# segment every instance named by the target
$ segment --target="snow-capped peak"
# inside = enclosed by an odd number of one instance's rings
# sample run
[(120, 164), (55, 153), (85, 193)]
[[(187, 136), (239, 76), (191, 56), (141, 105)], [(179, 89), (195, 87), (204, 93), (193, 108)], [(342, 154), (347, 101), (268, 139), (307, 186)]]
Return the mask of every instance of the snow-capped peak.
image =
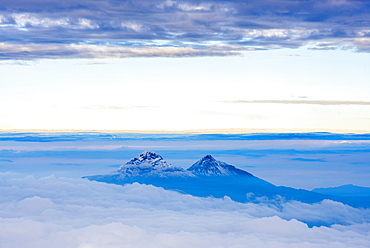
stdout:
[(207, 155), (192, 165), (188, 170), (192, 172), (193, 174), (203, 176), (221, 176), (242, 175), (247, 175), (252, 176), (251, 174), (243, 170), (238, 169), (235, 167), (224, 162), (219, 161), (215, 159), (210, 155)]
[(133, 169), (134, 168), (140, 169), (163, 170), (173, 169), (174, 167), (170, 164), (165, 161), (160, 155), (154, 152), (150, 151), (143, 151), (139, 156), (132, 159), (125, 164), (121, 166), (119, 170)]

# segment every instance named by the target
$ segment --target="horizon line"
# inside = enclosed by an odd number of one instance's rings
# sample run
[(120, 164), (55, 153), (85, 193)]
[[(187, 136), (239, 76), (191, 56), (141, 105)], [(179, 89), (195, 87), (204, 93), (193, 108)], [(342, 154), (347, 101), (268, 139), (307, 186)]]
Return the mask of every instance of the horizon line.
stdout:
[(370, 134), (370, 130), (356, 129), (325, 129), (313, 128), (309, 129), (301, 128), (232, 128), (226, 129), (219, 128), (221, 129), (198, 129), (176, 130), (129, 130), (121, 129), (123, 130), (115, 129), (0, 129), (1, 133), (65, 133), (129, 133), (156, 134), (232, 134), (267, 133), (331, 133), (344, 134), (348, 133), (355, 134)]

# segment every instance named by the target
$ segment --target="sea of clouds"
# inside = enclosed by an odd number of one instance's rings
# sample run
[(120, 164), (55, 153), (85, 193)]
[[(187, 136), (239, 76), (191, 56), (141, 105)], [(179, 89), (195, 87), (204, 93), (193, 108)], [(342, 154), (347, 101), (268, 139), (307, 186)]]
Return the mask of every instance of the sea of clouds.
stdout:
[[(370, 247), (370, 210), (352, 208), (336, 202), (326, 200), (316, 204), (306, 204), (298, 202), (285, 202), (278, 198), (275, 203), (270, 201), (255, 203), (236, 203), (226, 196), (222, 199), (196, 197), (147, 185), (133, 184), (122, 186), (90, 181), (77, 178), (63, 178), (52, 176), (37, 178), (30, 176), (22, 177), (14, 173), (0, 173), (0, 248), (27, 247), (81, 248), (146, 247), (236, 247), (316, 247), (365, 247)], [(322, 225), (309, 226), (310, 222), (317, 223), (321, 221)]]

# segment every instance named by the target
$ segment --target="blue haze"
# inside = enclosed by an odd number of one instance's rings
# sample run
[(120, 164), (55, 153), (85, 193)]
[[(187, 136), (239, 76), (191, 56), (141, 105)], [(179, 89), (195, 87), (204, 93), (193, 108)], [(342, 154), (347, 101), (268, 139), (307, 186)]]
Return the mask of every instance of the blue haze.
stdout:
[[(122, 247), (123, 243), (135, 247), (166, 247), (171, 240), (179, 248), (191, 241), (194, 247), (214, 247), (219, 244), (223, 247), (229, 247), (233, 244), (243, 247), (247, 242), (255, 247), (287, 247), (293, 243), (300, 247), (353, 247), (364, 248), (369, 246), (370, 208), (357, 208), (355, 202), (350, 202), (352, 206), (346, 205), (343, 197), (337, 196), (356, 193), (361, 201), (368, 199), (369, 179), (369, 139), (351, 134), (347, 135), (325, 134), (326, 139), (321, 138), (323, 134), (287, 135), (283, 134), (219, 135), (123, 134), (78, 133), (72, 134), (43, 133), (39, 134), (2, 133), (0, 144), (1, 212), (0, 233), (4, 248), (21, 247), (73, 247), (88, 245), (95, 247)], [(203, 184), (196, 180), (193, 188), (188, 188), (190, 195), (147, 185), (135, 183), (122, 186), (86, 180), (80, 177), (91, 175), (105, 175), (114, 171), (144, 150), (156, 151), (168, 162), (177, 167), (188, 168), (206, 154), (211, 154), (217, 159), (249, 172), (261, 179), (255, 179), (250, 185), (244, 184), (245, 190), (255, 184), (263, 187), (257, 194), (246, 194), (248, 202), (242, 203), (245, 191), (239, 187), (228, 196), (224, 196), (225, 191), (217, 180), (207, 180), (216, 198), (196, 196), (208, 196), (209, 190), (199, 191)], [(298, 188), (310, 189), (322, 188), (334, 196), (322, 198), (322, 195)], [(226, 180), (226, 184), (233, 185), (246, 183)], [(354, 186), (334, 187), (345, 184), (361, 185), (368, 188)], [(277, 197), (274, 193), (285, 194), (291, 198)], [(303, 202), (306, 196), (313, 197), (310, 201)], [(253, 135), (253, 140), (245, 137)], [(182, 186), (179, 180), (177, 186)]]
[(210, 154), (218, 160), (224, 161), (253, 174), (276, 185), (310, 189), (321, 187), (332, 187), (347, 184), (369, 187), (370, 169), (370, 135), (320, 133), (274, 134), (151, 134), (119, 133), (8, 133), (2, 132), (0, 136), (0, 173), (9, 171), (38, 177), (53, 174), (57, 176), (79, 177), (88, 175), (105, 174), (118, 167), (145, 150), (156, 151), (169, 162), (175, 166), (186, 168), (205, 155)]

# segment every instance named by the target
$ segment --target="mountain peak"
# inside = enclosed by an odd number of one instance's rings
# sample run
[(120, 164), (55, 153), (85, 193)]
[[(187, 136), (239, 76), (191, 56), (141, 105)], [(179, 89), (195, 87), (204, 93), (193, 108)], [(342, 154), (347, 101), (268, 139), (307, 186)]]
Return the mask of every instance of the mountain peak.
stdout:
[(219, 161), (214, 158), (210, 155), (206, 155), (186, 170), (179, 168), (173, 166), (165, 161), (160, 155), (155, 152), (151, 151), (144, 151), (138, 155), (138, 157), (133, 158), (125, 164), (120, 167), (117, 172), (123, 177), (128, 177), (143, 176), (147, 177), (154, 176), (172, 176), (170, 175), (179, 176), (180, 174), (183, 176), (252, 176), (251, 174), (243, 170), (237, 168), (224, 162)]
[(127, 172), (127, 170), (146, 170), (150, 171), (152, 170), (161, 171), (174, 169), (174, 167), (170, 164), (165, 161), (160, 155), (154, 152), (150, 151), (144, 151), (137, 157), (133, 158), (125, 164), (120, 167), (119, 171), (123, 172)]
[(238, 169), (235, 167), (224, 162), (216, 160), (210, 155), (206, 155), (191, 166), (188, 170), (189, 171), (196, 175), (205, 176), (230, 176), (245, 175), (252, 176), (251, 174), (243, 170)]
[(211, 161), (215, 161), (215, 160), (211, 155), (207, 155), (205, 156), (200, 160), (206, 161), (205, 160)]
[(138, 159), (141, 160), (161, 160), (163, 159), (160, 155), (155, 152), (151, 151), (143, 151), (140, 155), (139, 153)]

